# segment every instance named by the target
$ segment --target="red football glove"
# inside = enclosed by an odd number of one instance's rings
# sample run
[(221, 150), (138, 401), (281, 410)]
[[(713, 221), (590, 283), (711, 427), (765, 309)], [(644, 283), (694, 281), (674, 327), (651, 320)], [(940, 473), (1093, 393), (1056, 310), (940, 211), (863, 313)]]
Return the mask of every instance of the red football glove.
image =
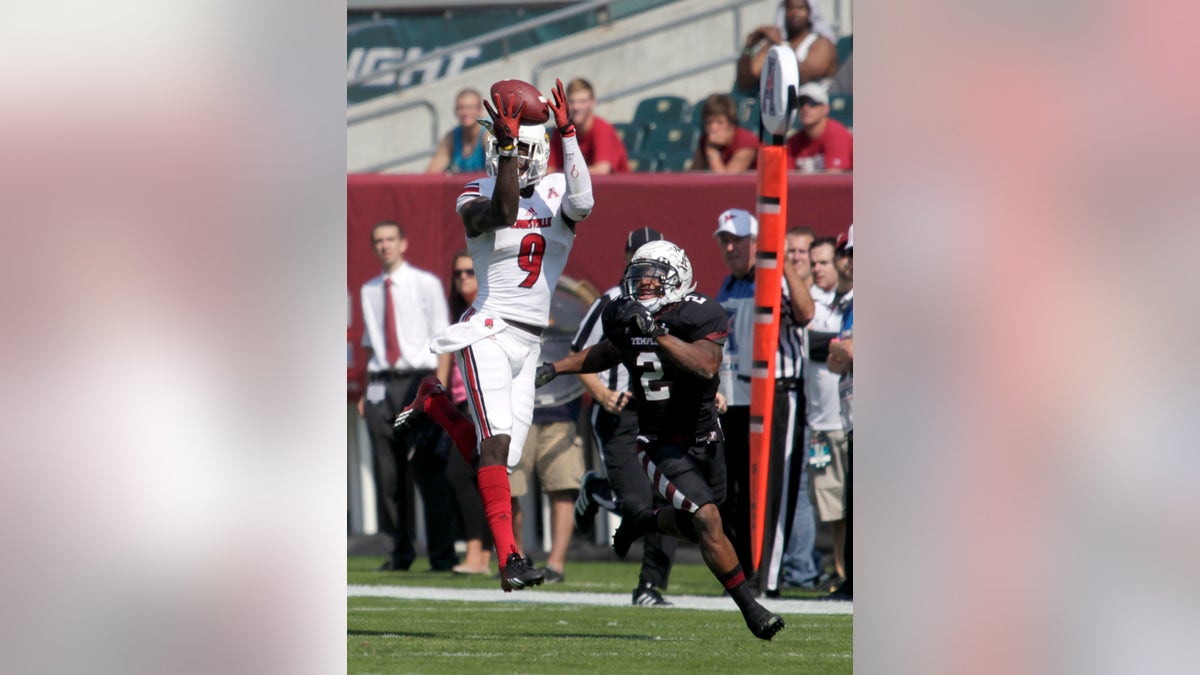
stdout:
[(502, 154), (515, 153), (516, 141), (519, 136), (519, 119), (525, 105), (523, 101), (514, 108), (514, 102), (515, 96), (510, 95), (506, 106), (501, 100), (499, 93), (493, 95), (496, 105), (495, 110), (485, 98), (483, 102), (485, 108), (492, 119), (492, 133)]
[(573, 123), (571, 119), (567, 98), (561, 79), (556, 79), (556, 85), (552, 92), (552, 101), (548, 103), (549, 107), (553, 111), (556, 125), (560, 134), (564, 137), (574, 136), (576, 131)]

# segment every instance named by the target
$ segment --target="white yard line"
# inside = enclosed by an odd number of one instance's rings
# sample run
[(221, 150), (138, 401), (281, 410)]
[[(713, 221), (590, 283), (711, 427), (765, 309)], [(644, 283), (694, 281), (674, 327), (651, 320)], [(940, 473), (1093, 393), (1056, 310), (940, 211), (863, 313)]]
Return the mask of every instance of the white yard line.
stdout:
[[(450, 600), (477, 602), (547, 603), (603, 606), (631, 606), (631, 595), (627, 593), (559, 592), (538, 588), (504, 593), (498, 588), (493, 590), (477, 589), (452, 589), (435, 587), (347, 585), (347, 597), (379, 597), (443, 601)], [(843, 601), (759, 598), (759, 602), (771, 611), (781, 614), (853, 614), (853, 602)], [(676, 608), (706, 610), (733, 611), (738, 608), (729, 597), (678, 595), (666, 595)]]

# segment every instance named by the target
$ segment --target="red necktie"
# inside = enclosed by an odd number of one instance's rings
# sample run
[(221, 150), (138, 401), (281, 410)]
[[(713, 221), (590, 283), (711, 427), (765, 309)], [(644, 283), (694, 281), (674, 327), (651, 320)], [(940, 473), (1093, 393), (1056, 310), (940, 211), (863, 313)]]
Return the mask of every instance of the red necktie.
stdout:
[(385, 326), (385, 334), (386, 356), (389, 368), (394, 367), (401, 357), (401, 350), (399, 344), (397, 328), (394, 315), (391, 294), (392, 280), (388, 277), (385, 281), (384, 294), (384, 310), (383, 319)]

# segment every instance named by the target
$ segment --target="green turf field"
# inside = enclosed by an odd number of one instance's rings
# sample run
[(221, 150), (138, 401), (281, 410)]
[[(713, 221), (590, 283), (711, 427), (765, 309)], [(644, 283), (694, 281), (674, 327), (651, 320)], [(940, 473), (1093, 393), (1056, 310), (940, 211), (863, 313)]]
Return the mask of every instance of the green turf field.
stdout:
[[(508, 602), (473, 602), (350, 596), (348, 603), (348, 673), (592, 673), (604, 670), (634, 673), (852, 673), (852, 615), (782, 614), (788, 626), (769, 643), (753, 638), (736, 611)], [(427, 572), (374, 573), (382, 558), (349, 558), (348, 581), (352, 586), (415, 586), (447, 589), (451, 598), (455, 589), (493, 589), (501, 595), (496, 579)], [(639, 568), (636, 562), (568, 562), (566, 582), (519, 593), (560, 592), (620, 593), (627, 604)], [(676, 564), (667, 597), (675, 595), (721, 596), (720, 588), (702, 564)], [(784, 598), (805, 598), (813, 595), (787, 591)]]

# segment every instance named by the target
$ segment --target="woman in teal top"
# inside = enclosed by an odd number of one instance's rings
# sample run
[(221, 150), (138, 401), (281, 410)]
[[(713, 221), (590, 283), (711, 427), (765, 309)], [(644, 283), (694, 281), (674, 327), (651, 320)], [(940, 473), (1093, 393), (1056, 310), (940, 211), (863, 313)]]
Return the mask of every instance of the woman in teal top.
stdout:
[(464, 89), (456, 95), (456, 115), (459, 121), (459, 125), (446, 134), (438, 146), (427, 168), (425, 173), (455, 173), (484, 172), (484, 149), (487, 137), (486, 131), (475, 121), (483, 117), (482, 99), (478, 91), (471, 89)]

